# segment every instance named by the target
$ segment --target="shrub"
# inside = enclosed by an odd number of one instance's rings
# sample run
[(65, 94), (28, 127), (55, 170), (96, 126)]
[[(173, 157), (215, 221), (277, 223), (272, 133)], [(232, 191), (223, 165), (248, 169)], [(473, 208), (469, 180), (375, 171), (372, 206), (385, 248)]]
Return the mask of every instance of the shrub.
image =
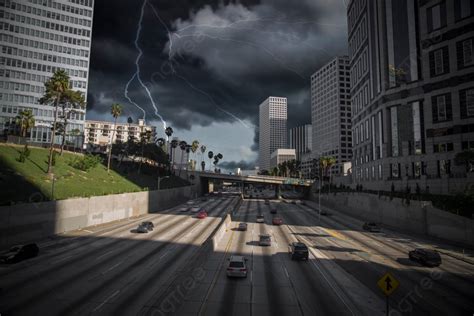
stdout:
[(16, 160), (22, 163), (24, 163), (28, 157), (29, 157), (31, 152), (29, 148), (27, 147), (25, 147), (20, 153), (20, 155), (18, 159)]
[(52, 158), (51, 163), (52, 166), (55, 166), (56, 162), (56, 154), (57, 154), (55, 150), (53, 150)]
[(84, 156), (80, 157), (76, 157), (69, 162), (69, 165), (75, 168), (83, 171), (87, 171), (95, 167), (102, 162), (102, 158), (97, 155), (87, 154)]

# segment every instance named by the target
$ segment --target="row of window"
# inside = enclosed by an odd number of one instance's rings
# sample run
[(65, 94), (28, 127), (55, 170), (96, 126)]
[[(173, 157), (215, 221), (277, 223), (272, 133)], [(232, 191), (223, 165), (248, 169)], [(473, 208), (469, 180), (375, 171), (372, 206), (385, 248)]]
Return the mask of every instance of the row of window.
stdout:
[[(51, 77), (49, 76), (39, 75), (28, 72), (24, 72), (16, 71), (5, 69), (0, 69), (0, 77), (10, 78), (15, 79), (19, 79), (27, 81), (35, 81), (40, 83), (44, 83)], [(79, 88), (86, 89), (87, 87), (87, 81), (77, 80), (71, 80), (70, 83), (70, 87), (73, 88)]]
[(363, 108), (369, 104), (368, 84), (365, 84), (364, 87), (359, 90), (358, 93), (354, 94), (352, 98), (352, 102), (353, 106), (354, 114), (356, 114), (363, 110)]
[(60, 35), (56, 33), (47, 32), (20, 26), (15, 25), (4, 22), (0, 22), (0, 30), (11, 31), (9, 32), (20, 34), (24, 34), (26, 35), (40, 38), (67, 44), (86, 47), (89, 48), (90, 42), (89, 40), (66, 36)]
[(12, 91), (32, 92), (33, 93), (44, 94), (44, 92), (45, 88), (41, 86), (37, 86), (29, 84), (20, 83), (16, 82), (0, 81), (0, 89), (4, 89)]
[[(434, 50), (429, 53), (429, 57), (430, 77), (435, 77), (441, 75), (446, 74), (450, 72), (449, 55), (449, 51), (448, 46), (447, 46)], [(457, 42), (456, 45), (457, 64), (458, 70), (462, 69), (467, 67), (474, 66), (473, 43), (473, 37), (465, 40)]]
[(76, 77), (87, 78), (87, 71), (66, 68), (28, 62), (22, 60), (2, 57), (0, 59), (0, 66), (3, 65), (31, 70), (53, 73), (58, 69), (62, 69), (66, 71), (70, 77)]
[(34, 51), (28, 50), (18, 49), (14, 47), (5, 46), (1, 46), (1, 53), (11, 55), (18, 57), (22, 57), (27, 58), (56, 63), (63, 64), (80, 67), (84, 68), (88, 68), (88, 62), (84, 60), (76, 59), (47, 54), (41, 53)]
[(10, 35), (6, 34), (1, 34), (0, 40), (4, 42), (24, 46), (31, 48), (35, 48), (60, 53), (88, 58), (89, 58), (89, 51), (84, 49), (79, 49), (73, 48), (69, 46), (64, 46), (53, 44), (48, 43), (41, 41), (36, 41)]
[[(53, 110), (38, 108), (21, 107), (17, 106), (6, 105), (2, 105), (0, 114), (10, 114), (17, 115), (20, 111), (25, 110), (31, 110), (36, 119), (38, 117), (47, 118), (54, 118), (54, 112)], [(69, 120), (85, 120), (85, 113), (75, 112), (69, 112), (68, 115)], [(62, 110), (58, 110), (58, 117), (62, 115)]]
[(352, 36), (351, 37), (349, 41), (349, 47), (348, 49), (349, 53), (349, 57), (352, 61), (352, 57), (356, 55), (358, 51), (366, 39), (367, 35), (366, 22), (366, 18), (364, 17)]
[(78, 28), (66, 25), (55, 23), (43, 20), (37, 19), (22, 15), (6, 12), (0, 9), (0, 18), (5, 18), (5, 19), (19, 23), (26, 24), (30, 26), (33, 26), (45, 28), (49, 30), (55, 30), (59, 32), (67, 33), (79, 36), (90, 37), (91, 35), (91, 31), (86, 29)]
[(366, 0), (354, 0), (351, 8), (349, 12), (348, 13), (348, 26), (349, 30), (352, 30), (354, 25), (366, 4)]
[(55, 20), (71, 24), (74, 24), (82, 26), (91, 27), (92, 25), (92, 21), (88, 19), (84, 19), (54, 12), (50, 10), (45, 10), (31, 6), (21, 5), (17, 5), (11, 10), (15, 10), (38, 16)]
[[(426, 14), (427, 18), (427, 24), (428, 32), (432, 32), (440, 29), (446, 27), (447, 23), (447, 14), (446, 1), (442, 0), (437, 4), (431, 7), (427, 8)], [(456, 21), (461, 20), (473, 15), (474, 9), (472, 0), (455, 0), (451, 2), (454, 4), (454, 16)]]
[(368, 70), (368, 48), (366, 47), (364, 51), (355, 62), (351, 68), (350, 75), (350, 81), (352, 85), (353, 88), (356, 88), (358, 84), (360, 79), (365, 75)]
[[(453, 116), (453, 110), (451, 98), (451, 93), (445, 93), (437, 96), (433, 96), (431, 100), (432, 104), (432, 119), (433, 123), (437, 123), (442, 122), (451, 121)], [(469, 118), (474, 116), (474, 88), (470, 88), (468, 89), (460, 90), (459, 93), (460, 111), (460, 115), (461, 119)]]
[[(41, 5), (65, 12), (83, 16), (92, 17), (92, 10), (85, 9), (63, 4), (56, 1), (33, 0), (28, 0), (28, 2), (35, 4)], [(87, 5), (91, 7), (92, 7), (92, 2)], [(12, 3), (12, 9), (14, 4), (15, 3)]]

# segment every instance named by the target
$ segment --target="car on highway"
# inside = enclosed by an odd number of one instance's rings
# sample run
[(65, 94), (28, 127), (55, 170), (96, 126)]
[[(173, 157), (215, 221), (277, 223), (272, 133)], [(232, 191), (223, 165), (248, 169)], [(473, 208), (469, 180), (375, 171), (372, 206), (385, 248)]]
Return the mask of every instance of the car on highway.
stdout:
[(245, 223), (239, 223), (238, 228), (239, 231), (247, 231), (247, 224)]
[(277, 214), (277, 209), (276, 208), (272, 208), (270, 211), (271, 214)]
[(367, 231), (372, 232), (380, 232), (381, 230), (381, 229), (380, 225), (374, 222), (365, 222), (362, 228)]
[(297, 204), (295, 200), (293, 200), (292, 199), (291, 204)]
[(226, 272), (228, 277), (243, 277), (243, 278), (247, 277), (248, 270), (247, 269), (246, 258), (242, 256), (232, 255), (229, 259), (228, 258), (229, 262)]
[(262, 246), (271, 246), (271, 236), (268, 234), (262, 234), (260, 235), (259, 236), (259, 245)]
[(207, 197), (203, 197), (205, 196), (201, 197), (201, 199), (200, 200), (204, 202), (208, 200)]
[(7, 252), (0, 256), (0, 262), (10, 264), (19, 262), (27, 259), (32, 258), (37, 256), (39, 252), (39, 247), (34, 242), (29, 244), (21, 245), (17, 245), (10, 248)]
[(264, 223), (264, 215), (260, 214), (258, 216), (257, 214), (256, 221), (258, 223)]
[(409, 252), (409, 259), (413, 261), (416, 261), (426, 266), (433, 267), (439, 266), (442, 262), (440, 254), (435, 250), (428, 249), (424, 248), (417, 248)]
[(148, 233), (148, 231), (147, 226), (140, 224), (139, 224), (135, 231), (137, 233)]
[(200, 211), (202, 209), (200, 208), (202, 207), (196, 206), (193, 207), (189, 210), (193, 213), (196, 213)]
[(309, 254), (308, 248), (304, 243), (300, 242), (293, 242), (289, 244), (289, 253), (292, 260), (308, 260)]
[(206, 211), (204, 210), (200, 211), (197, 215), (197, 218), (202, 219), (206, 218), (208, 215)]
[(177, 210), (180, 212), (186, 212), (190, 209), (187, 207), (181, 207)]
[(145, 227), (148, 231), (152, 231), (154, 229), (154, 225), (153, 222), (149, 221), (145, 221), (140, 224)]
[(283, 224), (283, 221), (281, 217), (273, 217), (272, 222), (273, 225), (277, 225), (278, 226)]

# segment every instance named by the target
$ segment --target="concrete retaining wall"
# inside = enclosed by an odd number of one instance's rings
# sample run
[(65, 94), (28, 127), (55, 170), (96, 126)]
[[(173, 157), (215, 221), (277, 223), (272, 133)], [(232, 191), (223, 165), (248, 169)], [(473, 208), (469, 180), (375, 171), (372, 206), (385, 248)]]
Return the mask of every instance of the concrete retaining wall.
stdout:
[(155, 212), (169, 208), (191, 198), (192, 192), (191, 186), (165, 190), (140, 192), (82, 198), (76, 198), (64, 200), (6, 206), (0, 207), (0, 250), (14, 244), (40, 240), (52, 235), (86, 227), (107, 223), (113, 221)]
[[(359, 193), (352, 194), (338, 193), (336, 196), (332, 195), (323, 195), (321, 199), (321, 204), (340, 212), (369, 221), (379, 222), (386, 226), (406, 231), (423, 234), (467, 245), (474, 246), (474, 220), (459, 216), (434, 208), (430, 202), (416, 201), (410, 201), (409, 205), (404, 204), (402, 199), (396, 198), (391, 200), (387, 197), (379, 197), (371, 194)], [(317, 195), (312, 195), (311, 200), (318, 202)]]

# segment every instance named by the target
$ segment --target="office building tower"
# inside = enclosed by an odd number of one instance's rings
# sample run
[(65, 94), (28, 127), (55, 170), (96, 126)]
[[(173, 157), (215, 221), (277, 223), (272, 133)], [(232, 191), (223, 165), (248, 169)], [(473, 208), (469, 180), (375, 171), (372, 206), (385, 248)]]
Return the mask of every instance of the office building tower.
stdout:
[[(94, 0), (25, 0), (21, 1), (3, 0), (0, 3), (0, 43), (1, 47), (0, 66), (0, 134), (10, 134), (16, 129), (14, 122), (17, 115), (24, 109), (31, 109), (35, 118), (36, 124), (29, 132), (28, 141), (34, 143), (49, 143), (51, 138), (51, 129), (54, 116), (54, 106), (38, 104), (45, 91), (44, 84), (53, 74), (57, 70), (62, 69), (66, 71), (70, 77), (70, 88), (80, 91), (87, 97)], [(85, 109), (67, 113), (69, 118), (67, 128), (68, 134), (73, 131), (76, 136), (69, 135), (67, 141), (77, 142), (77, 137), (84, 132)], [(60, 136), (56, 136), (56, 142), (60, 143)]]
[(277, 149), (282, 148), (287, 148), (287, 99), (284, 97), (273, 97), (271, 96), (261, 103), (259, 107), (259, 169), (269, 171), (271, 154)]
[(306, 124), (301, 126), (296, 127), (289, 130), (289, 148), (295, 149), (296, 155), (296, 159), (300, 161), (303, 154), (311, 152), (312, 146), (312, 124)]
[(313, 156), (316, 160), (324, 156), (330, 156), (336, 158), (336, 163), (331, 169), (332, 175), (338, 175), (342, 173), (342, 164), (347, 161), (351, 161), (352, 151), (351, 112), (349, 69), (349, 60), (347, 56), (340, 56), (334, 58), (322, 67), (311, 76), (311, 107), (312, 129), (312, 146)]
[(274, 167), (278, 167), (278, 165), (288, 161), (295, 160), (296, 156), (295, 149), (277, 149), (271, 154), (270, 169), (273, 169)]
[(452, 193), (464, 191), (473, 181), (465, 174), (473, 171), (473, 167), (454, 164), (455, 154), (474, 148), (474, 73), (473, 40), (474, 6), (470, 0), (420, 1), (380, 1), (352, 0), (348, 7), (349, 50), (351, 79), (353, 146), (353, 181), (367, 188), (390, 190), (393, 183), (396, 190), (420, 190), (435, 193)]

